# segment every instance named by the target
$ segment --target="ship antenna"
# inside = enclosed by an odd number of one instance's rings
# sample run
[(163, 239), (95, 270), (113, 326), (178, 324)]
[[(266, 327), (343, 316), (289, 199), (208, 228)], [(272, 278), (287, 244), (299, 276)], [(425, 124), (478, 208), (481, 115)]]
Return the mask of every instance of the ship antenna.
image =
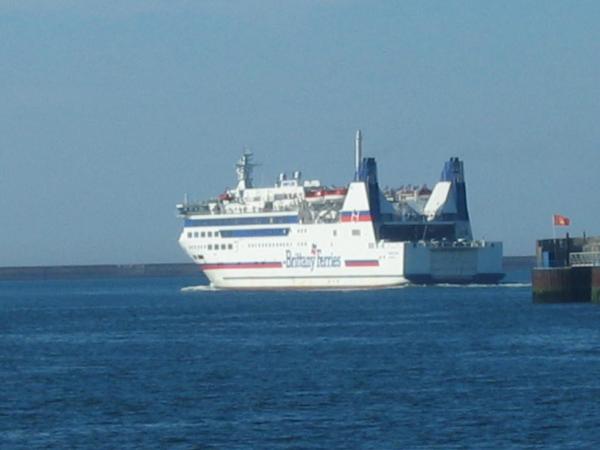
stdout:
[(361, 131), (359, 128), (356, 133), (355, 144), (355, 181), (358, 181), (359, 175), (360, 166), (362, 159), (362, 138)]

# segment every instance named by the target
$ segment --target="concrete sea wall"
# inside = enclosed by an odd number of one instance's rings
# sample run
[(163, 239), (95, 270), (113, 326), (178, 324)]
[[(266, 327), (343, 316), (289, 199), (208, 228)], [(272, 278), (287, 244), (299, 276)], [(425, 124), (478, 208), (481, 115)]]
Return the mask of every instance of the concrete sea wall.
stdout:
[(600, 267), (594, 267), (592, 271), (591, 282), (591, 301), (595, 303), (600, 303)]
[(534, 268), (532, 275), (532, 287), (533, 301), (537, 303), (572, 302), (596, 302), (600, 303), (600, 267), (560, 267), (556, 268)]

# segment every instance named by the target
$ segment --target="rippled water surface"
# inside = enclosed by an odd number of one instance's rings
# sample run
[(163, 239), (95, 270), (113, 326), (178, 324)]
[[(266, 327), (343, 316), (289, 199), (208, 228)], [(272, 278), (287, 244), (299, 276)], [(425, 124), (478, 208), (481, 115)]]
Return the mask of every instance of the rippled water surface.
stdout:
[(371, 291), (323, 292), (233, 292), (180, 289), (195, 284), (193, 278), (14, 282), (0, 282), (0, 448), (204, 448), (208, 449), (311, 448), (595, 448), (600, 442), (600, 306), (586, 304), (532, 305), (530, 286), (518, 284), (498, 287), (417, 287)]

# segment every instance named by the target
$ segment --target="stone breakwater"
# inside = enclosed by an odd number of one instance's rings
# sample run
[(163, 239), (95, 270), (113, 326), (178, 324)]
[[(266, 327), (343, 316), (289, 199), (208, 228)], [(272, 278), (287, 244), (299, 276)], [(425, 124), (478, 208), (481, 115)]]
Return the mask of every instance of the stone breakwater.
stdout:
[(101, 265), (44, 266), (14, 267), (0, 267), (0, 280), (67, 279), (92, 278), (113, 278), (136, 277), (159, 277), (200, 276), (200, 271), (197, 265), (192, 263), (164, 263), (162, 264)]

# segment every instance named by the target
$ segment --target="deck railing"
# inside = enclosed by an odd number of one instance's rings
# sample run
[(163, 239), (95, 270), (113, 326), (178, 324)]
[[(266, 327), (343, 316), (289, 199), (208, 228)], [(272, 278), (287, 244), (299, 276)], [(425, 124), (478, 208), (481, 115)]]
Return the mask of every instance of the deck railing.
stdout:
[(569, 260), (570, 266), (600, 266), (600, 252), (574, 252), (569, 254)]

